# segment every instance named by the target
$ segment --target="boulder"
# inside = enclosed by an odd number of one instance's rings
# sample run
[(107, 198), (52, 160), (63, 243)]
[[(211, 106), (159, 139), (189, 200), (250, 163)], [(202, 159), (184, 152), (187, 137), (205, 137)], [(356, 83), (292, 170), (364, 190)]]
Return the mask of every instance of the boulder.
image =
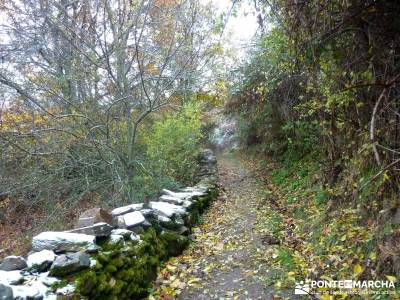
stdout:
[(23, 282), (24, 281), (24, 277), (19, 270), (15, 270), (11, 271), (0, 271), (0, 283), (6, 284), (9, 285), (17, 285)]
[(162, 216), (158, 216), (158, 220), (159, 224), (165, 228), (174, 230), (175, 231), (184, 225), (184, 222), (181, 216), (180, 215), (176, 215), (173, 219), (166, 217)]
[(14, 295), (14, 299), (21, 300), (40, 300), (44, 299), (45, 295), (51, 290), (49, 288), (39, 281), (34, 281), (26, 285), (14, 286), (12, 286), (13, 293)]
[(137, 211), (142, 209), (144, 205), (143, 203), (140, 203), (136, 204), (132, 204), (125, 206), (117, 208), (111, 211), (112, 216), (116, 217), (132, 212)]
[(185, 200), (189, 200), (194, 197), (197, 196), (201, 196), (205, 194), (205, 192), (204, 191), (196, 190), (190, 190), (183, 192), (175, 192), (165, 189), (163, 189), (162, 192), (165, 196), (166, 195), (180, 199)]
[(92, 258), (90, 258), (90, 268), (93, 269), (97, 267), (98, 265), (98, 263), (96, 259)]
[(91, 226), (98, 223), (106, 223), (112, 226), (113, 226), (113, 218), (111, 214), (107, 211), (101, 208), (93, 208), (83, 212), (79, 217), (79, 218), (75, 224), (74, 228), (79, 228)]
[(116, 229), (112, 230), (111, 234), (113, 235), (117, 235), (121, 236), (126, 239), (129, 239), (131, 235), (133, 232), (129, 230), (125, 229)]
[(169, 227), (170, 224), (173, 224), (173, 222), (170, 218), (160, 215), (157, 219), (160, 224), (165, 227)]
[(190, 230), (185, 226), (181, 226), (175, 231), (181, 235), (188, 235), (190, 232)]
[[(60, 298), (61, 299), (70, 299), (68, 298), (64, 298), (70, 296), (72, 297), (76, 289), (74, 285), (70, 284), (67, 285), (61, 288), (57, 289), (56, 294), (60, 296), (65, 296)], [(57, 299), (59, 299), (58, 297)]]
[(185, 201), (181, 199), (170, 195), (161, 195), (163, 196), (159, 197), (159, 201), (164, 202), (165, 202), (177, 205), (182, 205), (184, 202)]
[(73, 252), (83, 250), (90, 251), (94, 251), (98, 249), (95, 243), (95, 236), (77, 233), (63, 232), (43, 232), (36, 236), (32, 238), (32, 250), (38, 252), (44, 250), (52, 250), (57, 253), (62, 252)]
[(90, 226), (79, 228), (78, 228), (65, 232), (78, 233), (89, 235), (93, 235), (97, 237), (108, 237), (111, 233), (113, 227), (107, 223), (101, 222), (102, 223), (97, 223)]
[(109, 238), (109, 241), (108, 242), (112, 245), (117, 245), (121, 243), (121, 245), (124, 241), (124, 237), (121, 235), (117, 235), (111, 234)]
[(141, 209), (140, 211), (143, 215), (145, 217), (153, 217), (154, 215), (154, 211), (152, 209), (146, 208), (145, 209)]
[(27, 261), (28, 267), (34, 270), (39, 272), (43, 272), (49, 269), (51, 265), (54, 261), (56, 257), (55, 253), (53, 251), (49, 250), (44, 250), (37, 252), (33, 253), (28, 256)]
[(141, 224), (145, 222), (145, 218), (144, 217), (140, 211), (135, 211), (133, 212), (118, 216), (118, 226), (121, 228), (132, 228)]
[(179, 215), (178, 215), (174, 218), (174, 222), (179, 225), (182, 226), (184, 225), (184, 221), (182, 217)]
[(141, 242), (140, 236), (134, 233), (132, 233), (130, 237), (130, 241), (131, 240), (135, 242)]
[(27, 267), (27, 265), (26, 261), (23, 257), (19, 256), (7, 256), (9, 257), (5, 257), (0, 265), (0, 270), (6, 271), (21, 270)]
[(185, 209), (183, 207), (168, 203), (164, 202), (150, 202), (149, 206), (153, 209), (156, 214), (159, 215), (171, 218), (175, 215), (179, 214), (182, 215), (186, 215), (187, 213)]
[(53, 277), (49, 276), (49, 272), (44, 272), (46, 273), (40, 273), (37, 278), (38, 280), (46, 286), (48, 287), (55, 286), (53, 285), (61, 282), (61, 280), (60, 279)]
[(199, 186), (189, 187), (184, 188), (180, 191), (185, 192), (193, 192), (206, 194), (207, 193), (209, 189), (205, 186), (197, 185)]
[(90, 260), (90, 256), (86, 253), (82, 252), (76, 252), (74, 253), (69, 253), (58, 256), (54, 262), (50, 270), (50, 275), (55, 276), (64, 276), (84, 269), (89, 268), (91, 264)]
[(14, 299), (13, 292), (12, 288), (10, 286), (0, 283), (0, 300), (12, 300)]

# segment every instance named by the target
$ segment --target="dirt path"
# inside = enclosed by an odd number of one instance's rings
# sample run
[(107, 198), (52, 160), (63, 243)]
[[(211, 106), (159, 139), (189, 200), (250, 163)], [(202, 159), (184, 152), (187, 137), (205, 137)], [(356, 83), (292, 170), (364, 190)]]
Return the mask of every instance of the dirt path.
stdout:
[(153, 298), (173, 299), (273, 299), (273, 290), (267, 284), (268, 272), (267, 265), (261, 262), (265, 247), (262, 242), (263, 236), (256, 230), (257, 218), (257, 210), (263, 209), (259, 203), (263, 200), (262, 187), (253, 173), (245, 168), (241, 162), (230, 154), (219, 158), (219, 171), (222, 190), (221, 196), (210, 208), (203, 217), (203, 224), (194, 230), (195, 243), (179, 257), (171, 259), (161, 273), (157, 281), (158, 289)]

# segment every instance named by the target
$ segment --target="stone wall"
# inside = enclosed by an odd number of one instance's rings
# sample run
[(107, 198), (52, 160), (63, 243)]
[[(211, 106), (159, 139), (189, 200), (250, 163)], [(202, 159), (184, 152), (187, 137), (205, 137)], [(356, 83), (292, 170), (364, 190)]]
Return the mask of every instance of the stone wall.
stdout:
[(216, 159), (212, 151), (207, 149), (202, 151), (199, 157), (198, 183), (192, 187), (187, 187), (178, 191), (162, 190), (157, 201), (134, 204), (116, 208), (110, 212), (100, 208), (94, 208), (84, 212), (76, 223), (74, 229), (62, 232), (43, 232), (32, 238), (32, 250), (27, 257), (11, 256), (5, 258), (0, 265), (0, 300), (81, 299), (140, 299), (145, 297), (156, 276), (159, 263), (171, 256), (179, 255), (190, 242), (191, 228), (197, 223), (199, 216), (204, 210), (218, 195)]

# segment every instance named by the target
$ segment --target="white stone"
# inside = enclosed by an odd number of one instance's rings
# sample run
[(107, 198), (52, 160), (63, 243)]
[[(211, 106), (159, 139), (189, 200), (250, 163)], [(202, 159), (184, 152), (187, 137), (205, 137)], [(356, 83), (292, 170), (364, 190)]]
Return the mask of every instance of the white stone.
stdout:
[(172, 217), (176, 214), (185, 215), (187, 214), (186, 210), (183, 207), (168, 203), (164, 202), (150, 202), (150, 207), (159, 215), (160, 215), (171, 218)]
[(64, 287), (57, 289), (56, 294), (58, 295), (62, 295), (67, 296), (73, 294), (75, 290), (75, 286), (71, 284), (69, 284)]
[(56, 252), (79, 251), (83, 249), (86, 250), (95, 250), (98, 248), (95, 244), (95, 236), (83, 234), (76, 233), (62, 232), (43, 232), (36, 236), (32, 238), (32, 247), (33, 251), (52, 250)]
[(182, 206), (185, 208), (191, 208), (194, 202), (188, 200), (184, 200), (184, 202)]
[(116, 245), (124, 241), (124, 237), (121, 235), (117, 235), (111, 234), (109, 239), (109, 243), (113, 245)]
[(182, 217), (180, 216), (176, 216), (174, 220), (175, 223), (179, 225), (183, 225), (182, 226), (184, 225), (184, 221)]
[(203, 193), (203, 194), (207, 193), (209, 189), (205, 186), (204, 186), (198, 185), (200, 186), (191, 187), (187, 187), (181, 190), (184, 192), (192, 192)]
[(37, 268), (40, 270), (44, 267), (48, 266), (52, 263), (53, 263), (56, 257), (55, 253), (53, 251), (49, 250), (43, 250), (29, 255), (27, 259), (27, 263), (29, 268)]
[(118, 226), (125, 228), (130, 228), (141, 224), (146, 221), (143, 215), (140, 211), (133, 211), (135, 212), (128, 213), (118, 217)]
[(154, 215), (154, 211), (153, 210), (148, 208), (143, 208), (145, 209), (141, 209), (140, 211), (145, 217), (152, 216)]
[(182, 205), (184, 202), (185, 201), (181, 199), (173, 196), (167, 195), (161, 195), (163, 196), (159, 197), (159, 201), (163, 202), (172, 203), (170, 204)]
[(90, 258), (90, 267), (88, 268), (95, 268), (97, 265), (97, 260), (96, 260), (92, 258)]
[(125, 238), (129, 238), (130, 236), (133, 232), (131, 230), (123, 229), (117, 228), (119, 229), (113, 229), (111, 233), (112, 235), (116, 235), (123, 236)]
[(51, 290), (39, 281), (34, 281), (27, 285), (11, 286), (13, 291), (14, 297), (14, 299), (22, 300), (35, 299), (41, 299)]
[(48, 287), (40, 281), (35, 281), (30, 284), (30, 288), (32, 288), (38, 290), (40, 294), (44, 296), (45, 295), (50, 291), (49, 287)]
[(39, 292), (39, 291), (29, 286), (11, 286), (13, 291), (14, 299), (22, 300), (33, 299), (39, 298), (44, 296)]
[(204, 191), (193, 189), (195, 190), (190, 190), (183, 192), (175, 192), (165, 189), (163, 189), (162, 192), (163, 194), (167, 195), (184, 200), (188, 200), (195, 196), (201, 196), (205, 194), (205, 192)]
[(163, 223), (167, 223), (171, 222), (171, 219), (167, 217), (159, 215), (157, 218), (159, 222)]
[(24, 277), (19, 270), (7, 271), (0, 270), (0, 283), (11, 285), (15, 285), (19, 284), (24, 281)]
[(46, 273), (39, 273), (41, 274), (37, 277), (39, 281), (43, 283), (45, 285), (49, 287), (50, 287), (55, 284), (60, 282), (61, 280), (55, 277), (53, 277), (49, 275), (49, 272), (44, 272)]
[(56, 295), (52, 293), (45, 295), (43, 299), (44, 300), (57, 300), (57, 295)]
[(114, 217), (122, 215), (135, 211), (142, 209), (144, 204), (143, 203), (139, 203), (137, 204), (131, 204), (126, 206), (115, 208), (115, 209), (111, 211), (111, 213)]
[(65, 232), (79, 233), (82, 234), (93, 235), (97, 237), (108, 237), (111, 233), (113, 227), (107, 223), (103, 222), (99, 222), (89, 226), (78, 228), (71, 230)]
[(136, 242), (140, 242), (141, 241), (140, 236), (134, 233), (132, 233), (130, 237), (131, 240)]

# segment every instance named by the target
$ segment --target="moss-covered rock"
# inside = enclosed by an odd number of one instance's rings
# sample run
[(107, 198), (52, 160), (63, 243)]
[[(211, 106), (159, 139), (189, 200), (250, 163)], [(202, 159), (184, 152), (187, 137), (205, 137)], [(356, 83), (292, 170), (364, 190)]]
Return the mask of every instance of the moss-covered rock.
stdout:
[(103, 239), (100, 243), (100, 249), (98, 253), (93, 254), (92, 258), (96, 259), (96, 264), (90, 269), (80, 272), (75, 278), (75, 284), (77, 288), (77, 293), (84, 299), (105, 299), (109, 300), (140, 299), (144, 298), (147, 294), (157, 274), (157, 269), (161, 262), (172, 256), (177, 256), (187, 247), (190, 241), (188, 237), (178, 233), (179, 229), (188, 227), (189, 229), (194, 226), (199, 222), (200, 215), (218, 195), (218, 190), (215, 184), (210, 181), (202, 181), (202, 185), (206, 185), (209, 190), (205, 195), (196, 196), (191, 207), (184, 219), (173, 219), (173, 225), (169, 230), (153, 216), (147, 217), (150, 225), (149, 228), (140, 232), (141, 241), (137, 242), (126, 240), (120, 243), (112, 243), (111, 239)]
[(186, 225), (190, 228), (196, 225), (199, 221), (200, 217), (200, 213), (198, 208), (195, 208), (190, 211), (190, 212), (184, 219)]
[(108, 247), (108, 251), (101, 251), (93, 257), (97, 260), (96, 268), (82, 272), (76, 277), (77, 292), (87, 299), (139, 299), (145, 296), (155, 277), (160, 260), (166, 257), (165, 244), (156, 234), (154, 230), (150, 230), (142, 236), (142, 243), (126, 242), (125, 246), (116, 245), (114, 248)]
[(175, 232), (169, 231), (164, 231), (160, 234), (160, 238), (163, 242), (165, 246), (168, 256), (176, 256), (182, 253), (185, 248), (189, 245), (189, 238), (185, 236), (183, 236)]

